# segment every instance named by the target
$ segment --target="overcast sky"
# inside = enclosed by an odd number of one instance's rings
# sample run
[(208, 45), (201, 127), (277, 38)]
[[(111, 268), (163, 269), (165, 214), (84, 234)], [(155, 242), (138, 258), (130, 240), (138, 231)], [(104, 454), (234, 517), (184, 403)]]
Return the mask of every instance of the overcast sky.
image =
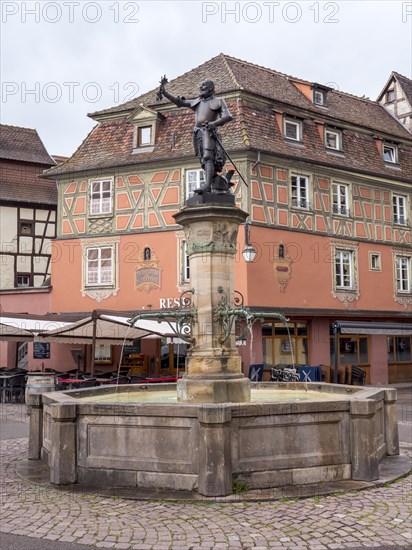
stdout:
[(86, 114), (120, 104), (157, 86), (160, 76), (167, 73), (169, 80), (199, 65), (221, 52), (307, 80), (330, 85), (350, 93), (376, 99), (393, 69), (411, 78), (411, 55), (412, 1), (348, 0), (329, 2), (306, 0), (298, 2), (266, 1), (211, 2), (197, 1), (122, 1), (108, 0), (12, 1), (2, 0), (1, 5), (1, 116), (2, 123), (37, 129), (50, 154), (71, 155), (95, 124)]

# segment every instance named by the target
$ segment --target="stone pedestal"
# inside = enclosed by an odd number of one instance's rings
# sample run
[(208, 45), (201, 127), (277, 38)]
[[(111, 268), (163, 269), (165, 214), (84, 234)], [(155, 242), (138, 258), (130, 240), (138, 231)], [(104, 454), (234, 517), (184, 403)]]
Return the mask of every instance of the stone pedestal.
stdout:
[(386, 454), (390, 456), (399, 455), (399, 436), (398, 429), (397, 408), (396, 404), (397, 398), (397, 390), (394, 388), (387, 388), (385, 391), (385, 405), (384, 412), (385, 434)]
[(27, 410), (29, 417), (29, 439), (28, 460), (39, 460), (41, 455), (43, 427), (43, 411), (42, 398), (41, 394), (29, 394), (26, 403)]
[(59, 485), (71, 484), (76, 482), (76, 422), (77, 414), (76, 405), (68, 404), (53, 404), (51, 407), (51, 437), (52, 445), (49, 464), (50, 470), (50, 482)]
[[(223, 343), (224, 333), (221, 318), (217, 318), (215, 309), (221, 302), (222, 296), (226, 294), (229, 305), (233, 307), (234, 289), (234, 258), (237, 251), (237, 235), (239, 225), (247, 219), (247, 213), (230, 204), (195, 204), (186, 207), (173, 217), (184, 228), (190, 263), (191, 286), (194, 290), (193, 305), (198, 315), (193, 325), (192, 335), (195, 340), (187, 357), (187, 374), (178, 383), (177, 395), (179, 401), (215, 403), (250, 401), (250, 387), (249, 380), (244, 378), (241, 368), (241, 360), (236, 348), (234, 330)], [(220, 287), (224, 292), (219, 292)]]
[(357, 480), (369, 481), (379, 479), (379, 457), (377, 439), (378, 441), (378, 423), (376, 417), (378, 406), (378, 402), (369, 398), (368, 400), (350, 401), (351, 427), (351, 449), (352, 479)]

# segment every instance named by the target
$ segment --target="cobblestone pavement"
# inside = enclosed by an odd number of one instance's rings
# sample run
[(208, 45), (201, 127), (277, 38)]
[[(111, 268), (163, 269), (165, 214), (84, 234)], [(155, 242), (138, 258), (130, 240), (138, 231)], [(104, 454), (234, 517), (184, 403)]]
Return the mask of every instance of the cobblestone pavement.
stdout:
[(288, 501), (231, 503), (130, 501), (87, 494), (72, 493), (33, 484), (19, 478), (15, 472), (15, 462), (27, 456), (27, 438), (2, 440), (1, 459), (2, 491), (1, 496), (2, 513), (1, 532), (41, 539), (81, 544), (96, 548), (105, 548), (143, 550), (164, 550), (265, 549), (331, 549), (389, 547), (398, 548), (412, 548), (411, 511), (411, 477), (401, 479), (389, 486), (340, 495)]

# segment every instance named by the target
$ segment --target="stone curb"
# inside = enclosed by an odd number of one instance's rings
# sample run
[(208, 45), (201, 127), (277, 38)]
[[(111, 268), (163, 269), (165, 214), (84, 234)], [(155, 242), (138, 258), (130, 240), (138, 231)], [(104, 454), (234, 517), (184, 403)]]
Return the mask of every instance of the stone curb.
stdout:
[(24, 459), (16, 462), (15, 470), (17, 475), (26, 481), (66, 493), (93, 494), (103, 497), (130, 500), (186, 501), (201, 502), (220, 502), (224, 503), (270, 501), (275, 500), (308, 498), (349, 492), (366, 490), (384, 486), (409, 475), (412, 470), (411, 459), (406, 456), (398, 455), (382, 459), (379, 466), (379, 480), (366, 482), (353, 480), (329, 482), (295, 486), (289, 486), (241, 492), (223, 497), (206, 497), (197, 493), (186, 491), (154, 490), (141, 488), (119, 487), (108, 487), (81, 485), (74, 484), (62, 486), (58, 486), (50, 483), (48, 467), (40, 461)]

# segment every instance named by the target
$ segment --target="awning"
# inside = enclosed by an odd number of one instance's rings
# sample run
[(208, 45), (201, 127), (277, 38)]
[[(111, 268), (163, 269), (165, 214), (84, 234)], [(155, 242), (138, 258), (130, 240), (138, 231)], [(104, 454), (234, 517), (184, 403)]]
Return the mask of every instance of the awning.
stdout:
[(164, 337), (175, 337), (175, 323), (164, 321), (160, 322), (149, 320), (138, 320), (132, 328), (127, 321), (131, 317), (101, 314), (94, 316), (89, 316), (73, 322), (63, 322), (30, 316), (16, 315), (17, 317), (0, 315), (0, 340), (49, 342), (54, 343), (77, 344), (89, 344), (93, 342), (94, 330), (96, 342), (114, 345), (129, 344), (137, 339), (150, 336), (159, 338)]
[[(177, 338), (176, 333), (176, 323), (172, 322), (151, 320), (139, 320), (135, 323), (134, 327), (139, 329), (148, 331), (149, 335), (148, 335), (143, 338), (158, 337)], [(102, 314), (99, 318), (109, 320), (115, 323), (126, 324), (127, 326), (131, 326), (127, 322), (128, 318), (117, 316)]]
[(94, 326), (94, 322), (96, 322), (96, 341), (100, 343), (115, 345), (122, 345), (124, 342), (129, 343), (136, 339), (141, 338), (149, 333), (149, 331), (131, 327), (126, 323), (117, 323), (109, 319), (86, 317), (76, 322), (60, 328), (39, 333), (36, 337), (36, 341), (40, 341), (56, 343), (77, 344), (91, 344), (93, 340)]
[(407, 336), (412, 335), (412, 324), (402, 323), (369, 322), (336, 321), (335, 323), (341, 334), (366, 334), (364, 335), (377, 334), (391, 336)]
[(72, 324), (69, 322), (61, 322), (53, 320), (38, 319), (30, 317), (16, 317), (0, 315), (0, 340), (15, 341), (33, 341), (39, 332), (58, 329), (62, 329), (63, 327)]

